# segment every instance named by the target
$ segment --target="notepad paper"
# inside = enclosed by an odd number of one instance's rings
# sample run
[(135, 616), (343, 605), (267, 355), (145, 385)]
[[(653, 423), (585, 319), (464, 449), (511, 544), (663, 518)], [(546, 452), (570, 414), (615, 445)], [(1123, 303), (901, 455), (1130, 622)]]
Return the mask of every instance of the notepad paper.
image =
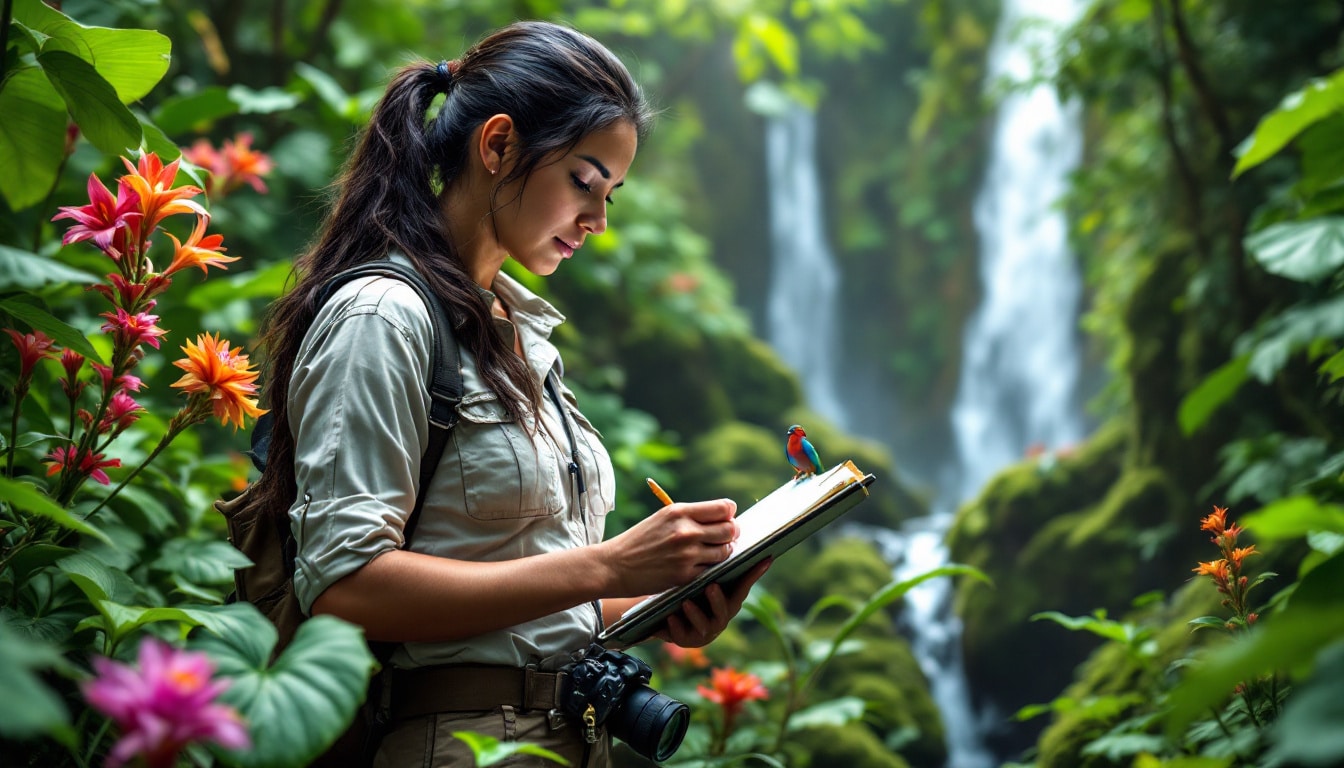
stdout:
[(735, 579), (764, 557), (778, 556), (866, 497), (866, 488), (874, 479), (872, 475), (865, 475), (849, 460), (821, 473), (789, 480), (745, 510), (736, 515), (739, 535), (728, 558), (706, 570), (690, 584), (656, 594), (634, 605), (600, 636), (604, 639), (615, 639), (625, 642), (636, 642), (653, 629), (653, 624), (675, 610), (683, 600), (698, 596), (711, 583)]

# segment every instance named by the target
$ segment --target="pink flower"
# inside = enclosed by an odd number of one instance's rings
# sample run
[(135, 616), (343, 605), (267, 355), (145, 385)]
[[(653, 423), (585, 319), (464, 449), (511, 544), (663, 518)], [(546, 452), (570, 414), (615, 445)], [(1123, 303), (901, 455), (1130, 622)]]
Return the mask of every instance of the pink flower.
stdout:
[(113, 468), (121, 466), (121, 459), (105, 459), (102, 453), (91, 454), (86, 451), (81, 453), (77, 461), (75, 456), (76, 448), (63, 446), (54, 449), (45, 461), (51, 465), (48, 470), (48, 477), (59, 472), (72, 470), (78, 465), (78, 471), (88, 476), (102, 485), (110, 485), (110, 478), (102, 469), (109, 467)]
[(82, 392), (87, 383), (78, 381), (78, 374), (85, 360), (83, 356), (72, 350), (67, 348), (62, 351), (60, 358), (60, 363), (66, 374), (60, 381), (62, 388), (70, 399), (76, 399)]
[(26, 382), (30, 378), (38, 360), (55, 357), (55, 353), (51, 348), (55, 342), (37, 329), (28, 334), (22, 334), (12, 329), (3, 329), (9, 334), (20, 354), (20, 382)]
[(110, 400), (99, 428), (100, 433), (111, 431), (119, 433), (134, 423), (145, 409), (140, 405), (124, 391), (117, 391)]
[(63, 206), (52, 221), (64, 218), (74, 219), (77, 223), (68, 229), (62, 240), (63, 246), (92, 238), (96, 246), (116, 260), (122, 253), (113, 243), (114, 235), (140, 218), (140, 197), (125, 180), (119, 180), (116, 199), (94, 174), (90, 174), (87, 187), (90, 203), (86, 206)]
[(189, 161), (210, 171), (210, 179), (207, 183), (207, 193), (223, 195), (233, 191), (245, 183), (250, 185), (260, 194), (268, 191), (261, 178), (273, 171), (274, 165), (269, 156), (250, 147), (253, 139), (252, 134), (244, 132), (237, 135), (234, 140), (224, 140), (221, 151), (217, 151), (207, 139), (200, 139), (189, 148), (183, 148), (182, 153)]
[[(119, 274), (113, 273), (106, 276), (110, 285), (96, 284), (86, 289), (99, 292), (115, 307), (129, 310), (136, 309), (147, 311), (154, 307), (155, 302), (151, 297), (163, 292), (171, 282), (167, 277), (157, 275), (149, 276), (144, 283), (132, 283)], [(142, 299), (146, 300), (142, 305)]]
[(155, 324), (159, 318), (144, 312), (131, 315), (119, 306), (115, 313), (103, 313), (99, 315), (109, 319), (100, 329), (112, 333), (119, 346), (132, 347), (144, 342), (158, 350), (160, 344), (158, 338), (166, 333), (165, 329), (158, 328)]
[(180, 650), (152, 637), (146, 637), (140, 645), (138, 657), (139, 669), (104, 658), (93, 659), (97, 677), (83, 685), (84, 696), (93, 707), (110, 717), (123, 733), (108, 755), (106, 766), (116, 768), (139, 756), (148, 768), (171, 768), (184, 748), (193, 742), (213, 742), (226, 749), (245, 749), (251, 742), (241, 718), (232, 707), (213, 702), (228, 687), (228, 680), (212, 680), (214, 665), (205, 654)]

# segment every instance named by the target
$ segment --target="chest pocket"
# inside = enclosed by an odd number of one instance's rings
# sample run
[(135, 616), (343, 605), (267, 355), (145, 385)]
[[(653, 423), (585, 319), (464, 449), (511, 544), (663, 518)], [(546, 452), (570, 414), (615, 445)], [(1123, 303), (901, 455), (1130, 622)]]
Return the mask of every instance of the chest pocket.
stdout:
[(513, 422), (493, 392), (469, 393), (458, 406), (459, 422), (453, 434), (461, 471), (466, 511), (471, 517), (481, 520), (505, 520), (551, 515), (560, 512), (563, 506), (557, 458), (544, 440), (537, 439), (520, 425)]

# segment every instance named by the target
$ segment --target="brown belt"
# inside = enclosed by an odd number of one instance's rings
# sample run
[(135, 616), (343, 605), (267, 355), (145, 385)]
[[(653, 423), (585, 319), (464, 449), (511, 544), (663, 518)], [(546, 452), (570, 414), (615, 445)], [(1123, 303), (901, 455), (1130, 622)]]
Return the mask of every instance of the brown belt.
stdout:
[(542, 672), (529, 668), (482, 665), (444, 665), (432, 667), (391, 671), (390, 707), (393, 719), (397, 720), (443, 712), (489, 711), (503, 705), (523, 710), (549, 710), (559, 707), (563, 674)]

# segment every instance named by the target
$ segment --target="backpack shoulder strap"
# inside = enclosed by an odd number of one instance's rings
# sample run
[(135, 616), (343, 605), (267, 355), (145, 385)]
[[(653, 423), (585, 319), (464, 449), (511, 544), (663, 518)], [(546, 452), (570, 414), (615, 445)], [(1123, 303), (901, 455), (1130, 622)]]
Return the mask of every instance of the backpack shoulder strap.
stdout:
[(398, 261), (383, 259), (354, 266), (339, 273), (322, 286), (315, 298), (318, 306), (324, 304), (339, 287), (351, 280), (369, 276), (382, 276), (400, 280), (416, 290), (429, 311), (434, 337), (428, 386), (431, 399), (429, 419), (430, 430), (428, 446), (422, 458), (415, 506), (404, 527), (403, 534), (404, 542), (408, 543), (418, 523), (430, 482), (458, 419), (457, 406), (462, 399), (463, 389), (459, 347), (453, 334), (450, 317), (437, 296), (417, 270)]

